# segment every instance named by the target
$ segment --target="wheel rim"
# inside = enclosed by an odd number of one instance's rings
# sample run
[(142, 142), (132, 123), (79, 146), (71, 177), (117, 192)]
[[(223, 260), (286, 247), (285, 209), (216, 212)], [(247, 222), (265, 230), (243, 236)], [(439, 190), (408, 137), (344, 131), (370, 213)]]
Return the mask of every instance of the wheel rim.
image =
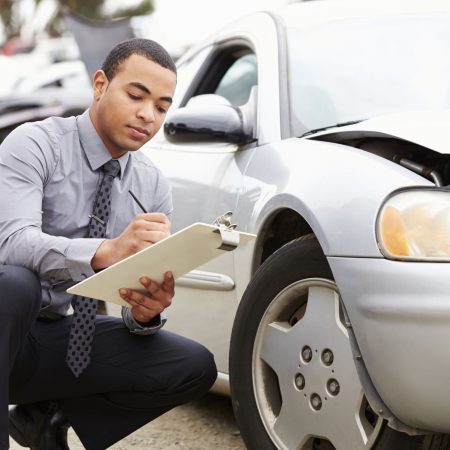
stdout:
[(381, 430), (382, 420), (369, 407), (357, 375), (347, 331), (345, 327), (336, 284), (328, 280), (318, 278), (298, 281), (285, 288), (270, 304), (261, 320), (255, 340), (252, 365), (253, 387), (259, 413), (268, 434), (277, 447), (284, 450), (307, 450), (312, 448), (346, 450), (366, 450), (372, 447)]

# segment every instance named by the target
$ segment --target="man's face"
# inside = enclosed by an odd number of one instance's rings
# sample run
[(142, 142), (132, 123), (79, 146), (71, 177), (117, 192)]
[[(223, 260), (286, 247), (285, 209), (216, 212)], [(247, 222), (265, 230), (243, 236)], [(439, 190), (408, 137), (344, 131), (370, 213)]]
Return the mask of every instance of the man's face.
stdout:
[(112, 80), (108, 81), (103, 71), (98, 71), (94, 76), (94, 100), (91, 109), (91, 117), (95, 127), (106, 147), (114, 158), (119, 157), (128, 151), (133, 151), (138, 149), (155, 135), (160, 128), (171, 104), (176, 84), (176, 76), (173, 72), (142, 56), (134, 54), (121, 64)]

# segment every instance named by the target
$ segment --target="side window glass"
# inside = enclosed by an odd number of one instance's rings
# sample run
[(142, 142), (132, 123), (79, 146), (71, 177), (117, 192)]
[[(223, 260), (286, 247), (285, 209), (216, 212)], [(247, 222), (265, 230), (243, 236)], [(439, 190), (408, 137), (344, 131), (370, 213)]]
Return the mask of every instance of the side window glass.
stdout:
[(257, 65), (256, 56), (253, 54), (248, 54), (238, 58), (228, 69), (220, 81), (214, 93), (222, 96), (229, 100), (232, 105), (236, 106), (240, 106), (244, 104), (248, 101), (251, 89), (253, 86), (257, 85), (258, 80), (257, 75)]
[(197, 73), (204, 62), (208, 55), (211, 51), (211, 47), (207, 47), (192, 57), (187, 61), (177, 67), (177, 87), (175, 91), (173, 102), (173, 106), (177, 106), (185, 94), (192, 80)]

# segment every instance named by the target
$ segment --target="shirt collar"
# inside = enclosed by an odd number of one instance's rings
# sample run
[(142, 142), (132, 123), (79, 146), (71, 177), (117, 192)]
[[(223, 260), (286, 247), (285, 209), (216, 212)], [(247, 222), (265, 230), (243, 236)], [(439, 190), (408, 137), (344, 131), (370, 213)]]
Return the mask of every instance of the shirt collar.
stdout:
[[(97, 170), (107, 162), (112, 159), (110, 154), (97, 132), (93, 124), (89, 114), (89, 109), (84, 112), (84, 113), (77, 117), (77, 124), (81, 145), (84, 152), (93, 171)], [(121, 170), (119, 176), (121, 180), (124, 175), (129, 156), (129, 151), (116, 160), (120, 163)]]

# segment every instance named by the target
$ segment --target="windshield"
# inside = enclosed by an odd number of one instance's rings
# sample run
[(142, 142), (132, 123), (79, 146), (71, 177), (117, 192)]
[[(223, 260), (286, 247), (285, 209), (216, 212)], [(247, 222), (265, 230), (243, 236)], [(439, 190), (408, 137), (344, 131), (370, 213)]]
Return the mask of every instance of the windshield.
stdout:
[(381, 17), (345, 20), (321, 26), (305, 33), (295, 29), (288, 29), (289, 76), (293, 133), (298, 136), (307, 131), (352, 121), (362, 120), (383, 114), (411, 110), (450, 109), (450, 15), (442, 12), (441, 15)]

